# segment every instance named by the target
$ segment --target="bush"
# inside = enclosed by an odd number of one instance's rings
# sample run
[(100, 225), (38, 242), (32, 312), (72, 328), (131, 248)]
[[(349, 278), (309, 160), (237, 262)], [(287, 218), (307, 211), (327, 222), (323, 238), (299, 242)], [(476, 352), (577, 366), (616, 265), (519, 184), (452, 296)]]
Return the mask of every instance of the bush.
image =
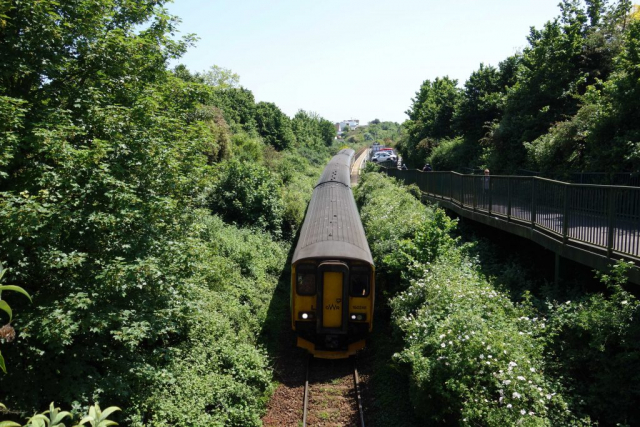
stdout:
[(359, 183), (354, 192), (356, 202), (360, 209), (360, 214), (367, 236), (381, 284), (384, 282), (388, 289), (382, 288), (386, 292), (394, 293), (399, 283), (400, 277), (405, 268), (395, 260), (387, 256), (399, 252), (402, 244), (419, 230), (433, 216), (433, 212), (430, 208), (426, 208), (414, 195), (410, 194), (392, 180), (379, 173), (371, 172), (366, 172), (361, 175)]
[(225, 426), (260, 426), (260, 414), (272, 389), (271, 372), (267, 356), (257, 343), (280, 272), (285, 263), (287, 246), (273, 242), (269, 234), (240, 229), (224, 224), (220, 219), (201, 212), (194, 225), (188, 239), (172, 248), (167, 255), (175, 274), (183, 277), (185, 336), (177, 343), (161, 352), (166, 361), (154, 372), (147, 372), (150, 378), (148, 395), (134, 404), (130, 409), (133, 426), (151, 425), (156, 426), (190, 425)]
[(389, 287), (392, 322), (405, 346), (393, 357), (406, 371), (412, 391), (411, 398), (415, 411), (423, 420), (436, 423), (459, 423), (463, 425), (501, 426), (506, 425), (577, 425), (584, 423), (570, 413), (559, 383), (546, 373), (547, 366), (544, 358), (546, 319), (536, 314), (527, 299), (521, 304), (512, 304), (507, 293), (501, 292), (481, 274), (479, 266), (468, 254), (467, 246), (460, 246), (451, 235), (456, 225), (442, 211), (424, 206), (404, 188), (377, 173), (366, 173), (356, 192), (363, 222), (377, 264), (403, 284)]
[(640, 302), (621, 286), (626, 283), (625, 271), (626, 267), (622, 262), (613, 267), (612, 274), (599, 276), (609, 289), (610, 297), (599, 293), (583, 296), (567, 301), (548, 300), (549, 336), (547, 354), (552, 372), (566, 383), (567, 388), (572, 390), (576, 404), (585, 412), (606, 425), (633, 425), (635, 420), (640, 419), (640, 409), (637, 404), (640, 399), (640, 392), (637, 386), (640, 381)]
[(547, 326), (545, 318), (533, 317), (531, 307), (526, 304), (515, 306), (504, 293), (499, 292), (478, 274), (473, 263), (463, 258), (454, 256), (423, 267), (423, 277), (413, 281), (407, 289), (391, 300), (394, 324), (405, 338), (405, 349), (396, 355), (397, 361), (407, 366), (410, 372), (413, 405), (420, 416), (433, 422), (451, 422), (462, 421), (461, 425), (503, 426), (508, 425), (567, 425), (578, 422), (570, 413), (558, 386), (545, 372), (546, 368), (543, 356), (543, 343), (539, 338)]
[(467, 166), (474, 156), (470, 148), (461, 137), (450, 139), (442, 139), (437, 146), (432, 150), (430, 155), (427, 160), (432, 166), (434, 170), (443, 171), (457, 170), (460, 166)]
[(273, 174), (266, 168), (260, 165), (245, 162), (232, 161), (219, 165), (216, 180), (208, 198), (208, 205), (213, 213), (219, 213), (226, 221), (246, 226), (250, 226), (271, 231), (275, 235), (281, 235), (281, 230), (283, 209), (281, 192), (277, 181)]

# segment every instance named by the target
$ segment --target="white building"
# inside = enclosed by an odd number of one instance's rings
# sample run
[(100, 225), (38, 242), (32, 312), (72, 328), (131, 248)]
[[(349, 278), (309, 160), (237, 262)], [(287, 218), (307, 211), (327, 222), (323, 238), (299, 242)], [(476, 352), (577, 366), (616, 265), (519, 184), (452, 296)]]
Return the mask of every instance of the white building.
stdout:
[(350, 130), (352, 130), (358, 127), (359, 127), (359, 120), (351, 119), (349, 120), (344, 120), (338, 123), (336, 123), (336, 128), (338, 135), (341, 135), (346, 127), (348, 126)]

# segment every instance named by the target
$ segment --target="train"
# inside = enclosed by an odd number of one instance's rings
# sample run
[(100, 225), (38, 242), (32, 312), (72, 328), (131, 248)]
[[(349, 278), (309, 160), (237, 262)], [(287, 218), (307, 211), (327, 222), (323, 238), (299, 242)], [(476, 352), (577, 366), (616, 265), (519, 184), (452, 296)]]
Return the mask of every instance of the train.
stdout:
[(372, 331), (373, 323), (375, 288), (375, 268), (370, 250), (351, 189), (350, 173), (355, 153), (353, 149), (342, 149), (329, 161), (314, 188), (291, 262), (291, 325), (296, 334), (297, 346), (307, 350), (313, 357), (329, 359), (348, 358), (364, 347), (367, 335)]

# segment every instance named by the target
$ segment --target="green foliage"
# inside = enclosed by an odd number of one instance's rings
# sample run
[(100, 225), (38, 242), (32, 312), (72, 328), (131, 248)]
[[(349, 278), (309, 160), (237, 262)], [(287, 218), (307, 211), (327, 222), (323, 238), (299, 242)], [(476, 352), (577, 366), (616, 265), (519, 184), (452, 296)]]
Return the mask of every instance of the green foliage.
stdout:
[(392, 122), (382, 122), (374, 120), (366, 126), (361, 126), (349, 133), (348, 142), (354, 146), (365, 145), (370, 145), (377, 143), (382, 145), (394, 147), (401, 138), (402, 136), (402, 128), (398, 123)]
[[(318, 163), (323, 165), (333, 147), (326, 146), (326, 120), (311, 118), (319, 125), (305, 132), (309, 141), (321, 141), (322, 149), (301, 146), (302, 157), (291, 151), (270, 152), (268, 147), (296, 147), (289, 119), (272, 104), (256, 104), (251, 91), (235, 87), (238, 80), (192, 74), (182, 66), (169, 73), (167, 62), (183, 53), (193, 38), (175, 39), (175, 19), (162, 10), (163, 1), (120, 1), (16, 3), (1, 13), (0, 54), (8, 59), (0, 64), (0, 248), (16, 286), (28, 287), (35, 304), (0, 302), (18, 332), (18, 339), (2, 353), (18, 366), (0, 379), (4, 399), (21, 412), (44, 406), (53, 397), (64, 405), (77, 407), (97, 401), (115, 402), (128, 410), (124, 417), (129, 425), (259, 425), (259, 417), (272, 386), (268, 358), (257, 342), (269, 301), (286, 261), (287, 244), (272, 238), (299, 226)], [(105, 424), (96, 406), (86, 424)], [(230, 221), (252, 226), (250, 231), (226, 223), (211, 211)]]
[(261, 102), (256, 105), (256, 123), (258, 132), (265, 142), (278, 150), (284, 150), (295, 145), (296, 138), (291, 126), (291, 121), (275, 104), (266, 102)]
[[(434, 214), (432, 210), (424, 207), (416, 197), (380, 173), (370, 173), (366, 172), (361, 175), (359, 183), (354, 192), (356, 202), (360, 209), (360, 215), (367, 234), (372, 253), (378, 272), (385, 272), (389, 277), (391, 283), (396, 282), (404, 268), (386, 256), (400, 251), (401, 243), (415, 235)], [(391, 266), (388, 262), (392, 262)]]
[(287, 246), (273, 241), (268, 233), (232, 227), (203, 211), (199, 211), (186, 241), (174, 243), (165, 259), (170, 262), (171, 274), (184, 277), (181, 285), (182, 303), (185, 309), (182, 317), (185, 337), (168, 348), (156, 350), (165, 362), (155, 368), (151, 366), (141, 369), (140, 375), (148, 376), (149, 391), (144, 399), (138, 399), (131, 408), (131, 426), (213, 425), (254, 426), (260, 425), (260, 412), (272, 387), (268, 360), (265, 352), (256, 345), (257, 337), (266, 318), (268, 307), (280, 273), (285, 264)]
[(120, 408), (116, 407), (110, 407), (102, 411), (97, 403), (95, 405), (90, 407), (88, 415), (81, 420), (78, 425), (73, 427), (79, 427), (84, 425), (88, 423), (92, 427), (107, 427), (113, 425), (117, 425), (117, 423), (109, 420), (108, 418), (112, 413), (116, 411), (120, 411)]
[(398, 147), (407, 163), (416, 165), (423, 163), (441, 138), (450, 138), (455, 136), (453, 125), (454, 112), (461, 97), (461, 92), (457, 87), (457, 80), (446, 77), (436, 78), (433, 82), (425, 79), (412, 101), (412, 105), (406, 113), (410, 118), (404, 125), (407, 131), (406, 137), (402, 140)]
[(270, 231), (277, 235), (281, 232), (283, 209), (282, 197), (278, 183), (272, 173), (266, 168), (260, 165), (245, 162), (232, 161), (219, 165), (217, 178), (208, 198), (208, 205), (212, 212), (221, 214), (227, 221), (247, 226), (252, 226)]
[(464, 90), (459, 104), (454, 112), (454, 126), (458, 134), (463, 135), (469, 143), (476, 145), (484, 135), (485, 124), (500, 118), (502, 110), (502, 106), (506, 89), (504, 78), (506, 64), (498, 69), (481, 63), (479, 69), (473, 72), (464, 85)]
[(321, 118), (318, 114), (306, 112), (300, 109), (291, 122), (291, 126), (295, 135), (298, 144), (308, 147), (330, 146), (333, 142), (336, 134), (334, 126), (332, 122)]
[(439, 145), (432, 150), (431, 155), (427, 158), (427, 162), (430, 163), (435, 170), (443, 170), (441, 171), (456, 170), (461, 166), (469, 164), (469, 161), (475, 157), (471, 151), (469, 150), (474, 148), (468, 144), (460, 136), (452, 139), (444, 139), (440, 141)]
[[(48, 410), (30, 417), (24, 427), (65, 427), (63, 420), (68, 417), (72, 419), (75, 417), (69, 412), (59, 410), (61, 409), (56, 407), (52, 401)], [(97, 403), (89, 407), (88, 414), (79, 421), (74, 427), (80, 427), (88, 424), (92, 427), (107, 427), (113, 425), (118, 425), (118, 423), (108, 419), (111, 414), (121, 409), (117, 407), (110, 407), (102, 411)], [(1, 421), (0, 427), (22, 427), (21, 424), (11, 421)], [(0, 404), (0, 407), (6, 409), (5, 405)]]
[(220, 89), (237, 88), (239, 85), (240, 76), (236, 73), (234, 73), (230, 70), (217, 65), (213, 65), (207, 70), (201, 76), (205, 84)]
[[(442, 159), (447, 168), (489, 166), (493, 172), (512, 172), (521, 167), (528, 167), (557, 176), (573, 171), (636, 171), (640, 162), (640, 142), (637, 69), (640, 63), (638, 20), (629, 15), (631, 3), (625, 0), (616, 2), (563, 0), (560, 4), (560, 16), (538, 29), (532, 28), (528, 37), (528, 46), (520, 53), (501, 62), (498, 69), (483, 65), (469, 77), (461, 94), (454, 97), (451, 84), (448, 93), (427, 80), (422, 86), (408, 112), (407, 136), (400, 145), (404, 158), (418, 165), (440, 144), (440, 138), (460, 135), (464, 143), (446, 146), (445, 153), (435, 153), (432, 164)], [(448, 128), (448, 111), (454, 110), (452, 127)], [(444, 156), (459, 163), (454, 165), (440, 157)], [(452, 96), (435, 96), (438, 92)]]
[(423, 418), (438, 422), (462, 420), (462, 425), (569, 425), (577, 422), (570, 414), (556, 384), (546, 375), (541, 342), (535, 338), (546, 329), (544, 318), (529, 317), (530, 308), (515, 306), (504, 293), (499, 292), (478, 274), (472, 262), (463, 258), (450, 258), (445, 262), (415, 266), (423, 271), (423, 277), (412, 282), (408, 288), (391, 301), (394, 323), (404, 336), (406, 348), (396, 356), (399, 362), (408, 366), (411, 372), (414, 407)]
[[(411, 401), (415, 412), (425, 422), (449, 424), (498, 426), (509, 425), (549, 426), (554, 425), (587, 425), (589, 419), (581, 420), (572, 414), (562, 388), (556, 377), (547, 374), (547, 363), (544, 356), (548, 320), (537, 314), (527, 298), (517, 305), (480, 272), (480, 265), (469, 255), (468, 246), (460, 246), (451, 235), (455, 225), (441, 210), (434, 210), (421, 204), (405, 189), (378, 174), (366, 173), (356, 191), (356, 198), (361, 208), (361, 217), (379, 270), (403, 283), (387, 288), (395, 333), (404, 343), (403, 347), (394, 357), (394, 361), (405, 370), (411, 389)], [(403, 206), (393, 205), (394, 199), (403, 200)]]
[(613, 267), (611, 274), (600, 274), (600, 278), (610, 291), (609, 296), (598, 293), (563, 302), (551, 299), (547, 301), (549, 322), (548, 353), (550, 371), (564, 380), (575, 395), (574, 399), (584, 412), (591, 414), (594, 418), (608, 425), (632, 425), (640, 415), (637, 403), (640, 395), (636, 386), (640, 380), (640, 301), (622, 287), (626, 282), (626, 270), (628, 266), (621, 262)]
[(640, 119), (638, 99), (640, 95), (639, 78), (637, 70), (640, 59), (640, 21), (632, 21), (628, 26), (621, 52), (614, 62), (616, 66), (608, 81), (588, 87), (585, 95), (580, 98), (582, 105), (576, 114), (569, 119), (556, 124), (545, 134), (526, 146), (528, 151), (531, 167), (544, 171), (581, 170), (615, 171), (636, 170), (640, 164), (640, 129), (637, 124)]
[(400, 272), (407, 270), (411, 273), (411, 268), (407, 269), (407, 266), (419, 264), (424, 265), (435, 262), (440, 257), (451, 251), (455, 247), (456, 239), (452, 238), (450, 234), (455, 228), (456, 222), (449, 219), (443, 210), (438, 209), (434, 212), (433, 217), (422, 223), (418, 229), (407, 239), (400, 241), (398, 250), (386, 255), (384, 259), (385, 265), (391, 269)]
[(232, 143), (232, 147), (233, 157), (242, 162), (250, 162), (261, 163), (263, 159), (264, 143), (257, 137), (253, 137), (244, 132), (240, 132), (233, 135), (231, 139)]
[[(13, 312), (10, 306), (6, 301), (2, 299), (2, 291), (11, 291), (20, 293), (27, 297), (31, 301), (32, 299), (30, 295), (21, 287), (14, 285), (0, 285), (0, 310), (4, 311), (9, 317), (9, 321), (4, 327), (0, 328), (0, 342), (4, 343), (13, 341), (15, 338), (15, 331), (10, 325), (13, 319)], [(5, 361), (1, 353), (0, 354), (0, 368), (6, 375), (7, 371)], [(6, 272), (6, 271), (0, 262), (0, 284)]]

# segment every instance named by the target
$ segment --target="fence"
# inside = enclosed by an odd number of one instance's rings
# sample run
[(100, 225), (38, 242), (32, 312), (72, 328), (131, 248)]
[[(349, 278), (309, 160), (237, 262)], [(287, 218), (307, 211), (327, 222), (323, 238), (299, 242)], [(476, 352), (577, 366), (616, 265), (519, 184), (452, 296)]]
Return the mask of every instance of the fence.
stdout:
[[(584, 172), (571, 172), (561, 175), (553, 175), (545, 174), (539, 171), (534, 171), (523, 169), (518, 169), (516, 174), (524, 176), (535, 176), (548, 178), (563, 181), (567, 181), (571, 183), (602, 185), (627, 186), (640, 187), (640, 172), (633, 173), (629, 172), (625, 173)], [(464, 169), (463, 172), (468, 173)]]
[(388, 168), (383, 170), (389, 175), (402, 180), (408, 184), (415, 184), (427, 195), (437, 199), (446, 200), (461, 207), (507, 220), (522, 223), (554, 236), (564, 243), (573, 242), (606, 250), (608, 258), (614, 253), (627, 257), (640, 258), (640, 188), (633, 187), (575, 184), (528, 176), (490, 176), (466, 175), (453, 172), (424, 172), (416, 170), (402, 170)]

